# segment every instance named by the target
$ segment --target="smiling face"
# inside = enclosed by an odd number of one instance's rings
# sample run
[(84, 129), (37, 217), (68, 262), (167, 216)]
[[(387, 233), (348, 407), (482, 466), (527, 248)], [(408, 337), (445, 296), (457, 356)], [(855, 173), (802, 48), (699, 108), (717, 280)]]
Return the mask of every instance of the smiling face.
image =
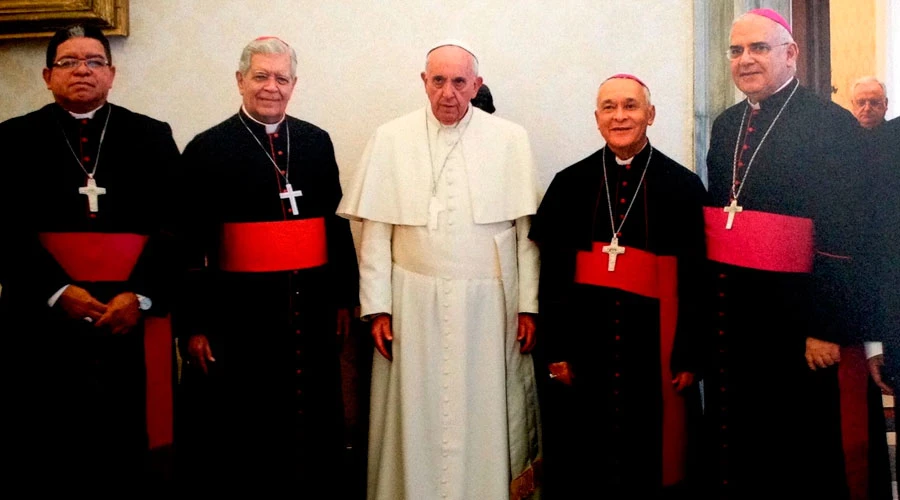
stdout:
[(476, 74), (473, 56), (465, 50), (456, 46), (448, 45), (433, 50), (428, 56), (425, 71), (421, 74), (434, 116), (444, 125), (453, 125), (464, 117), (468, 109), (470, 102), (476, 95), (482, 84), (482, 78)]
[(252, 55), (249, 68), (246, 73), (237, 72), (236, 76), (240, 94), (242, 95), (244, 108), (251, 117), (263, 123), (276, 123), (283, 118), (296, 82), (296, 77), (291, 76), (291, 62), (290, 55), (286, 53), (261, 53)]
[(598, 94), (595, 115), (598, 128), (608, 146), (619, 158), (626, 159), (633, 157), (643, 148), (647, 140), (646, 131), (655, 119), (655, 107), (651, 105), (643, 86), (635, 80), (623, 78), (612, 78), (601, 84)]
[[(791, 39), (786, 30), (772, 20), (756, 15), (746, 15), (734, 23), (731, 30), (730, 47), (743, 47), (743, 53), (730, 61), (731, 74), (735, 85), (753, 102), (760, 102), (773, 94), (795, 74), (798, 52), (798, 47)], [(754, 44), (770, 48), (763, 54), (754, 54), (751, 48)]]
[(43, 77), (47, 87), (52, 93), (56, 102), (66, 110), (77, 113), (87, 113), (105, 104), (115, 76), (115, 67), (109, 65), (91, 68), (83, 61), (90, 59), (107, 61), (107, 55), (101, 42), (93, 38), (83, 37), (73, 37), (58, 45), (54, 62), (63, 59), (78, 59), (80, 63), (72, 68), (63, 68), (52, 66), (43, 70)]

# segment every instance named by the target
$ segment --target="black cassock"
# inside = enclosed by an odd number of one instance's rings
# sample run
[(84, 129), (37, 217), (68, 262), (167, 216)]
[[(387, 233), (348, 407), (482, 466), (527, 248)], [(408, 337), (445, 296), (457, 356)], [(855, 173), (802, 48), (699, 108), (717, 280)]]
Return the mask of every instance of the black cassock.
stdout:
[[(838, 367), (810, 371), (804, 355), (807, 337), (848, 344), (859, 334), (858, 299), (866, 294), (855, 282), (854, 258), (858, 257), (865, 221), (860, 209), (865, 199), (860, 183), (864, 160), (859, 126), (849, 112), (830, 102), (825, 102), (793, 80), (785, 88), (762, 102), (760, 110), (754, 113), (744, 101), (728, 109), (714, 121), (708, 158), (709, 188), (712, 204), (707, 210), (708, 235), (743, 236), (745, 244), (723, 250), (722, 259), (711, 256), (710, 287), (711, 346), (705, 397), (709, 427), (708, 469), (713, 498), (761, 498), (778, 491), (786, 498), (845, 498), (847, 487), (842, 453)], [(726, 232), (723, 208), (731, 202), (732, 185), (741, 189), (737, 203), (745, 210), (735, 216), (733, 229)], [(750, 234), (752, 216), (761, 222), (758, 232)]]
[[(181, 353), (186, 359), (189, 335), (201, 333), (209, 337), (215, 362), (210, 364), (210, 376), (203, 376), (195, 365), (187, 365), (176, 426), (176, 446), (184, 458), (183, 477), (214, 485), (248, 484), (301, 487), (305, 493), (336, 487), (344, 441), (339, 358), (340, 339), (336, 334), (336, 310), (358, 304), (358, 267), (348, 221), (334, 215), (341, 196), (338, 171), (329, 134), (311, 124), (288, 116), (275, 133), (267, 135), (264, 128), (242, 112), (195, 137), (184, 150), (180, 205), (185, 222), (181, 230), (192, 269), (175, 318)], [(327, 244), (327, 263), (304, 268), (257, 271), (234, 264), (239, 246), (225, 243), (226, 229), (261, 227), (258, 223), (283, 223), (324, 223), (324, 238), (296, 236), (264, 245), (282, 245), (283, 254)], [(298, 212), (294, 213), (289, 199), (279, 196), (286, 188), (286, 179), (302, 196), (295, 198)], [(269, 231), (269, 235), (284, 235), (281, 225)]]
[[(545, 436), (546, 491), (548, 498), (655, 498), (663, 494), (664, 486), (688, 487), (684, 471), (693, 450), (675, 444), (664, 451), (663, 439), (688, 440), (700, 409), (696, 383), (677, 403), (686, 410), (682, 417), (664, 414), (663, 388), (678, 371), (698, 372), (700, 358), (697, 277), (704, 255), (702, 208), (706, 194), (700, 178), (655, 149), (642, 184), (641, 177), (652, 148), (648, 144), (627, 167), (616, 164), (614, 153), (605, 148), (555, 175), (535, 217), (530, 236), (539, 244), (542, 256), (540, 299), (541, 303), (539, 351), (544, 364), (539, 364)], [(678, 297), (674, 347), (663, 347), (663, 322), (675, 322), (675, 314), (661, 314), (662, 298), (626, 291), (634, 276), (623, 276), (623, 288), (579, 283), (576, 274), (577, 255), (590, 252), (597, 242), (609, 243), (612, 233), (603, 169), (604, 150), (614, 222), (617, 228), (634, 198), (617, 242), (627, 250), (617, 257), (616, 273), (628, 272), (625, 264), (643, 252), (652, 268), (656, 261), (674, 263), (667, 278), (661, 273), (651, 288), (675, 287), (670, 295)], [(545, 364), (567, 360), (576, 375), (572, 387), (565, 387), (549, 379)], [(597, 253), (600, 274), (607, 273), (607, 254)], [(672, 350), (668, 365), (662, 351)]]
[[(146, 487), (142, 475), (147, 457), (146, 378), (143, 325), (125, 335), (114, 335), (81, 319), (69, 319), (58, 306), (50, 308), (47, 301), (66, 284), (83, 287), (102, 303), (127, 290), (152, 299), (149, 315), (166, 315), (168, 270), (163, 232), (170, 194), (169, 176), (180, 154), (167, 124), (111, 104), (104, 105), (92, 119), (76, 120), (55, 103), (0, 124), (4, 194), (0, 198), (3, 241), (4, 297), (9, 308), (3, 333), (6, 345), (4, 366), (12, 372), (3, 385), (10, 388), (6, 411), (15, 423), (8, 428), (15, 471), (7, 477), (41, 487), (74, 487), (76, 492), (126, 484), (132, 489), (116, 491), (136, 493)], [(90, 212), (87, 197), (79, 192), (88, 179), (76, 156), (107, 192), (98, 198), (98, 212)], [(128, 254), (133, 260), (111, 274), (102, 271)]]

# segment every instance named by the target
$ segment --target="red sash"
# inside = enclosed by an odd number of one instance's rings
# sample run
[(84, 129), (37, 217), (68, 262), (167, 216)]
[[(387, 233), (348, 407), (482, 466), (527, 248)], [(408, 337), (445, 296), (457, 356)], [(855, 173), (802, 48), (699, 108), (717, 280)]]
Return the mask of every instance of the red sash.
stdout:
[(813, 223), (810, 219), (746, 210), (736, 215), (732, 230), (725, 229), (727, 215), (721, 207), (704, 207), (707, 253), (707, 257), (713, 261), (746, 268), (780, 272), (808, 273), (812, 271), (814, 254)]
[(660, 366), (663, 409), (662, 430), (662, 482), (667, 486), (676, 484), (684, 479), (687, 454), (687, 428), (684, 398), (676, 392), (671, 383), (674, 377), (670, 370), (670, 361), (674, 341), (678, 307), (677, 290), (677, 258), (670, 256), (660, 256), (632, 247), (626, 247), (626, 252), (618, 256), (615, 271), (607, 271), (608, 256), (600, 248), (608, 243), (594, 242), (592, 252), (579, 251), (577, 255), (575, 279), (576, 283), (617, 289), (660, 300)]
[[(122, 282), (127, 281), (147, 241), (148, 236), (126, 233), (41, 233), (39, 237), (42, 244), (74, 282), (99, 282), (103, 281)], [(144, 321), (144, 338), (146, 377), (147, 430), (151, 449), (171, 444), (173, 440), (172, 359), (172, 337), (169, 318), (146, 317)]]
[(327, 263), (327, 244), (324, 218), (317, 218), (286, 221), (243, 223), (228, 223), (223, 225), (221, 243), (219, 254), (219, 266), (221, 270), (233, 272), (268, 272), (304, 269), (321, 266)]

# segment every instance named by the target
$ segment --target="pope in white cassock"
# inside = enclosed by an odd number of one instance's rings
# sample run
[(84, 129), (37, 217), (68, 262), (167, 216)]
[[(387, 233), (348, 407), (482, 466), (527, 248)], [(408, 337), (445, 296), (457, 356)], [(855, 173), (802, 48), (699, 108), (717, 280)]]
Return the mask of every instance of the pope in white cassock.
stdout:
[(375, 347), (371, 392), (368, 477), (368, 500), (482, 499), (537, 498), (540, 473), (540, 422), (531, 351), (535, 343), (539, 260), (537, 246), (526, 237), (539, 200), (531, 151), (526, 131), (520, 126), (484, 112), (469, 104), (482, 83), (475, 54), (462, 43), (453, 41), (439, 44), (429, 51), (422, 77), (430, 105), (380, 126), (369, 141), (352, 182), (337, 210), (340, 216), (362, 221), (360, 252), (360, 298), (363, 318), (370, 321)]

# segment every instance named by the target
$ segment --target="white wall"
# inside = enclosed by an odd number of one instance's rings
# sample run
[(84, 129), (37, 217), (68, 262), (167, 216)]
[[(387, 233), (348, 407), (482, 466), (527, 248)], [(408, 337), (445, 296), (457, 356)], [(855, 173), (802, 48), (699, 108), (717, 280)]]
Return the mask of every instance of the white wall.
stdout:
[[(288, 112), (330, 131), (345, 183), (375, 126), (427, 103), (419, 75), (428, 45), (447, 37), (465, 38), (479, 55), (481, 74), (492, 90), (498, 115), (523, 124), (530, 133), (544, 188), (554, 173), (603, 145), (592, 117), (596, 87), (603, 78), (620, 71), (638, 74), (650, 87), (657, 110), (657, 122), (648, 130), (654, 145), (685, 165), (692, 165), (692, 33), (691, 0), (605, 0), (429, 1), (193, 0), (130, 0), (131, 35), (112, 39), (113, 59), (118, 71), (110, 101), (169, 122), (181, 148), (197, 133), (237, 111), (240, 101), (233, 76), (242, 46), (259, 35), (276, 35), (295, 47), (299, 58), (299, 82)], [(46, 40), (2, 42), (0, 49), (1, 120), (28, 112), (52, 100), (41, 79)]]

